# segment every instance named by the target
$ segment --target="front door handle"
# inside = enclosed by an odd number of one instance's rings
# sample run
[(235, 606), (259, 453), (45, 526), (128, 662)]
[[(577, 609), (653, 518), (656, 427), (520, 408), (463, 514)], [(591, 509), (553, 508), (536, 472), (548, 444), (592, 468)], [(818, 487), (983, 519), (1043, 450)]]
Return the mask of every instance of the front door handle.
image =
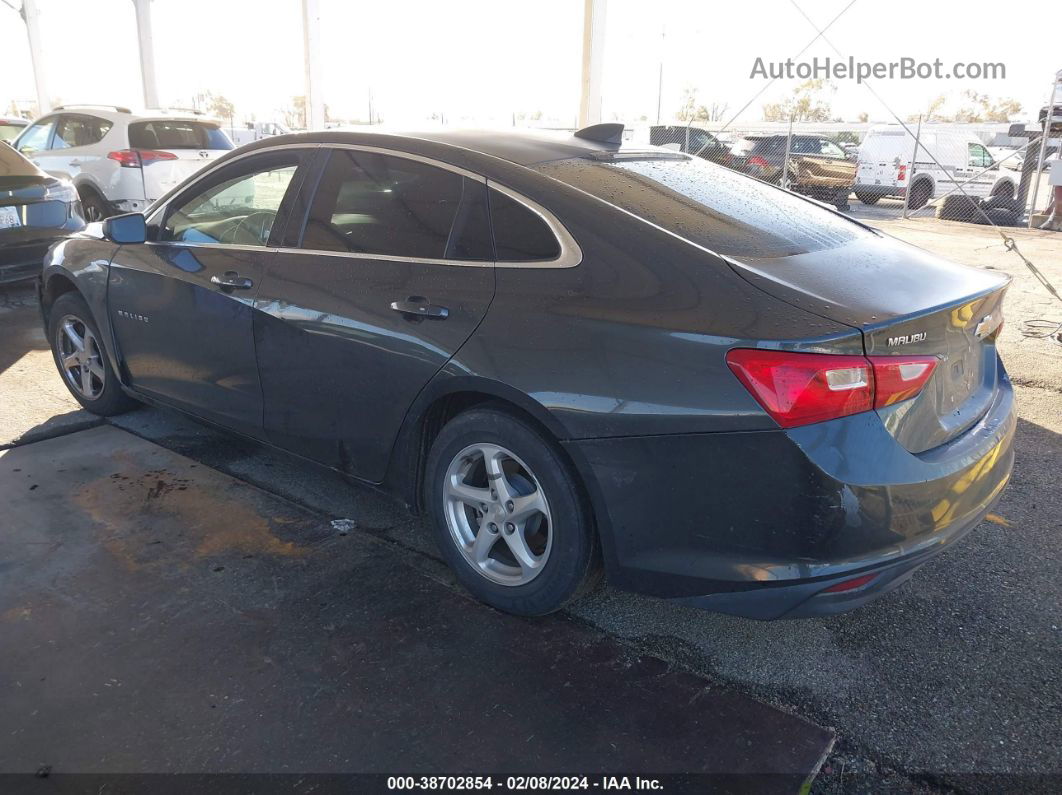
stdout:
[(73, 166), (80, 166), (83, 162), (77, 159), (73, 159), (68, 162), (68, 165)]
[(215, 275), (210, 278), (210, 282), (224, 290), (233, 290), (237, 289), (242, 290), (251, 289), (253, 286), (253, 281), (245, 277), (240, 277), (238, 273), (234, 271), (228, 271), (221, 276)]
[(407, 300), (392, 302), (389, 308), (411, 318), (447, 319), (449, 313), (448, 308), (438, 305), (430, 304), (427, 299), (421, 296), (411, 296)]

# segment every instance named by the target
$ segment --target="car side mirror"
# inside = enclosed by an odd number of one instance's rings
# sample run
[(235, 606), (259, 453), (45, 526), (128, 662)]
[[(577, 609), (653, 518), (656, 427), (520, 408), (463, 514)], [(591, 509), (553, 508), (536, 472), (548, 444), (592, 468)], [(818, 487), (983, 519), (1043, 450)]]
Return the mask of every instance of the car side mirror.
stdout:
[(105, 239), (118, 244), (140, 244), (145, 242), (147, 237), (146, 221), (144, 215), (140, 213), (128, 213), (107, 218), (103, 222), (103, 234)]

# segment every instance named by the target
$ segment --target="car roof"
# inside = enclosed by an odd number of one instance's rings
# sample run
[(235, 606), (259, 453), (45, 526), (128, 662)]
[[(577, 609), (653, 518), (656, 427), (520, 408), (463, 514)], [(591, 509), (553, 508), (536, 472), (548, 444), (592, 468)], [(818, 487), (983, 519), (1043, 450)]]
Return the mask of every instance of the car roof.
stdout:
[(163, 120), (196, 121), (221, 126), (218, 119), (186, 109), (152, 109), (132, 110), (119, 106), (88, 104), (63, 104), (32, 120), (34, 124), (41, 119), (61, 115), (84, 115), (93, 116), (115, 122), (121, 121), (132, 122)]
[(394, 146), (396, 139), (412, 142), (428, 142), (462, 149), (507, 161), (521, 166), (531, 166), (558, 160), (590, 157), (599, 153), (673, 153), (660, 147), (609, 143), (578, 138), (570, 131), (448, 130), (410, 132), (394, 131), (375, 128), (370, 131), (345, 129), (296, 133), (263, 139), (240, 148), (242, 152), (254, 148), (267, 148), (289, 143), (350, 144), (371, 145), (377, 137), (381, 147)]

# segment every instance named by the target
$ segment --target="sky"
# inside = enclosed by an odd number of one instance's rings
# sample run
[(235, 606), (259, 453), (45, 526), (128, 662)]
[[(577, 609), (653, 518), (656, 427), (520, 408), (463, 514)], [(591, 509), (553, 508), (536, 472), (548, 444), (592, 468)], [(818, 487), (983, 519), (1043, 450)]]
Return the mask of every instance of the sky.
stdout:
[[(416, 124), (441, 114), (448, 125), (511, 125), (514, 114), (542, 113), (543, 123), (574, 126), (579, 108), (583, 0), (320, 0), (322, 31), (320, 51), (324, 99), (334, 117), (366, 120), (371, 100), (375, 114), (389, 124)], [(791, 0), (759, 0), (756, 4), (699, 0), (608, 0), (603, 89), (603, 117), (656, 119), (658, 97), (664, 119), (673, 118), (687, 89), (696, 89), (699, 103), (727, 105), (729, 118), (768, 82), (750, 75), (756, 57), (783, 62), (816, 36)], [(901, 117), (921, 111), (936, 96), (969, 90), (1019, 99), (1028, 118), (1046, 101), (1054, 71), (1062, 67), (1062, 6), (1037, 0), (1008, 10), (998, 2), (928, 2), (917, 0), (795, 0), (820, 27), (852, 3), (826, 35), (846, 55), (869, 61), (891, 61), (906, 56), (921, 60), (1001, 62), (1007, 67), (1005, 80), (880, 80), (874, 88)], [(188, 106), (193, 96), (208, 91), (228, 97), (237, 107), (237, 120), (276, 120), (304, 90), (300, 0), (152, 0), (159, 92), (164, 105)], [(49, 93), (61, 101), (142, 105), (133, 0), (38, 0)], [(18, 15), (0, 0), (1, 113), (12, 100), (29, 101), (36, 97), (25, 31)], [(852, 81), (838, 81), (828, 95), (833, 114), (853, 122), (865, 111), (873, 122), (889, 120), (889, 112), (868, 90)], [(750, 105), (738, 121), (758, 121), (764, 104), (784, 98), (798, 81), (778, 80)], [(802, 57), (837, 57), (831, 47), (820, 39)]]

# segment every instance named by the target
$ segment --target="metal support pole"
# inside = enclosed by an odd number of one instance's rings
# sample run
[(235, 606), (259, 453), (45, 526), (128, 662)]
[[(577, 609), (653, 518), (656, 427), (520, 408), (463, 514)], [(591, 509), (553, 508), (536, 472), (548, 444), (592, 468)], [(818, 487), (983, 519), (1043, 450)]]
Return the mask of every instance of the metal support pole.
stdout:
[(781, 186), (783, 190), (788, 190), (788, 186), (789, 180), (788, 176), (794, 120), (795, 114), (790, 117), (783, 162), (782, 171)]
[(605, 44), (605, 20), (608, 0), (584, 0), (584, 18), (581, 87), (579, 116), (578, 125), (583, 127), (601, 122), (602, 104), (602, 82)]
[(151, 13), (151, 0), (133, 0), (136, 14), (137, 31), (141, 72), (143, 97), (145, 108), (156, 108), (160, 106), (158, 94), (155, 67)]
[(38, 114), (42, 115), (51, 110), (52, 106), (43, 60), (43, 49), (40, 35), (39, 16), (35, 0), (23, 0), (19, 13), (25, 23), (37, 96)]
[(303, 32), (305, 75), (305, 123), (310, 130), (323, 129), (325, 124), (323, 99), (320, 93), (320, 59), (318, 54), (320, 43), (320, 17), (318, 0), (302, 0)]
[(915, 168), (915, 164), (917, 160), (922, 122), (922, 116), (919, 115), (916, 129), (914, 147), (910, 164), (907, 170), (907, 187), (905, 191), (902, 218), (906, 220), (909, 216), (909, 206), (911, 191), (914, 182)]
[(1062, 70), (1056, 73), (1048, 101), (1043, 133), (1040, 144), (1036, 168), (1029, 207), (1029, 218), (1028, 227), (1033, 229), (1033, 217), (1035, 213), (1038, 190), (1046, 153), (1047, 142), (1051, 135), (1051, 126), (1055, 105), (1055, 99), (1058, 93), (1059, 86), (1062, 85)]

